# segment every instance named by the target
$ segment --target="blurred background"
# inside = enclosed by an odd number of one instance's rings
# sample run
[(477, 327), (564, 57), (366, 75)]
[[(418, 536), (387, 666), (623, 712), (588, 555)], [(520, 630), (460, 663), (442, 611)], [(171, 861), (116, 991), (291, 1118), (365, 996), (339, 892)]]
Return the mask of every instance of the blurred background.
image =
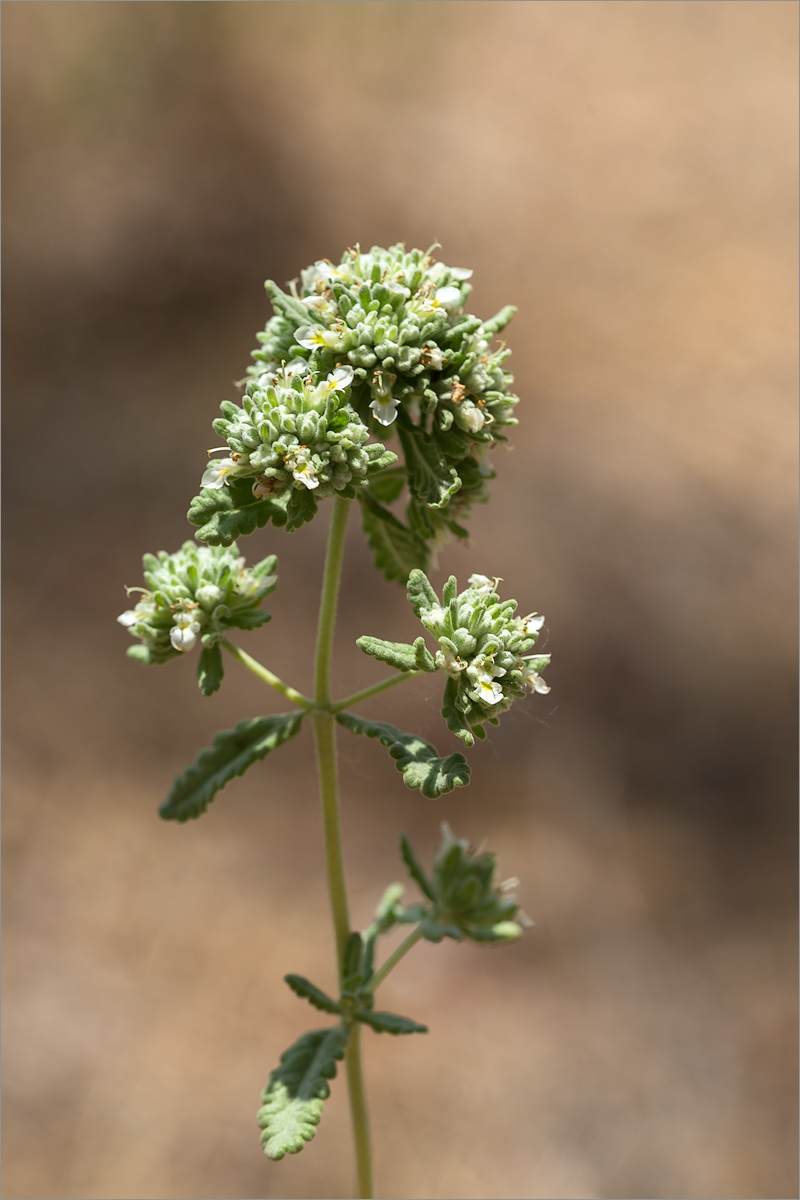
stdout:
[[(472, 310), (486, 318), (510, 301), (520, 310), (507, 335), (521, 401), (513, 452), (499, 454), (492, 506), (474, 512), (471, 546), (445, 548), (436, 577), (498, 574), (524, 609), (545, 612), (552, 692), (519, 705), (474, 753), (472, 787), (432, 803), (405, 789), (383, 749), (359, 738), (342, 742), (345, 839), (353, 923), (365, 925), (385, 884), (399, 876), (398, 830), (430, 854), (441, 822), (498, 852), (501, 876), (517, 875), (534, 929), (515, 947), (421, 946), (390, 979), (381, 1003), (430, 1024), (428, 1038), (366, 1038), (378, 1195), (423, 1197), (783, 1197), (796, 1195), (796, 669), (797, 5), (793, 3), (484, 2), (12, 3), (3, 4), (5, 388), (5, 1197), (347, 1197), (353, 1184), (346, 1093), (339, 1079), (313, 1145), (277, 1165), (262, 1157), (254, 1118), (261, 1089), (280, 1052), (315, 1019), (280, 981), (289, 969), (334, 987), (317, 795), (305, 736), (231, 786), (200, 821), (177, 828), (155, 815), (173, 777), (219, 729), (281, 704), (232, 663), (221, 694), (204, 701), (186, 661), (147, 670), (125, 658), (124, 585), (141, 583), (141, 553), (182, 544), (219, 403), (235, 393), (268, 308), (261, 285), (355, 244), (441, 245), (444, 262), (475, 268)], [(255, 656), (306, 688), (328, 512), (296, 534), (259, 530), (244, 547), (251, 560), (276, 550), (282, 571), (271, 624), (241, 639)], [(416, 636), (403, 591), (374, 575), (354, 519), (348, 544), (336, 672), (344, 693), (380, 677), (352, 645), (356, 635)], [(362, 709), (429, 736), (445, 754), (458, 747), (439, 719), (440, 684), (423, 678)]]

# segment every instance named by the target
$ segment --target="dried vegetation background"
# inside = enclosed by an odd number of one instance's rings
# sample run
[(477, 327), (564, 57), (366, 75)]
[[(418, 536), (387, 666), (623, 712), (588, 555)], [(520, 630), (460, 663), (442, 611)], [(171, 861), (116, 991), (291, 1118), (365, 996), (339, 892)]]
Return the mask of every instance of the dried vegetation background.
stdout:
[[(385, 1002), (431, 1025), (428, 1039), (368, 1038), (367, 1055), (380, 1194), (427, 1197), (783, 1197), (795, 1195), (795, 891), (796, 3), (735, 3), (76, 3), (3, 4), (6, 555), (4, 1182), (5, 1197), (347, 1197), (352, 1182), (346, 1099), (340, 1080), (315, 1142), (300, 1158), (272, 1165), (261, 1156), (254, 1119), (260, 1089), (278, 1055), (310, 1018), (279, 980), (288, 969), (333, 985), (322, 851), (308, 740), (298, 741), (221, 796), (203, 820), (183, 828), (161, 825), (154, 811), (174, 775), (219, 728), (279, 704), (232, 668), (222, 694), (203, 701), (186, 663), (148, 671), (124, 658), (123, 583), (139, 583), (141, 552), (180, 545), (220, 399), (232, 397), (268, 308), (260, 285), (353, 243), (442, 243), (445, 261), (475, 267), (474, 310), (487, 316), (509, 300), (520, 306), (509, 335), (521, 404), (514, 452), (499, 455), (493, 505), (474, 514), (472, 547), (445, 550), (438, 574), (499, 573), (508, 593), (548, 614), (551, 695), (518, 706), (473, 758), (472, 788), (433, 804), (408, 791), (374, 743), (343, 742), (346, 842), (354, 922), (364, 924), (383, 885), (398, 874), (397, 830), (432, 849), (440, 819), (497, 850), (537, 925), (518, 948), (422, 947), (392, 976)], [(247, 638), (253, 653), (306, 687), (326, 517), (298, 533), (258, 532), (247, 553), (279, 552), (282, 576), (271, 625)], [(378, 678), (351, 643), (361, 631), (403, 639), (414, 628), (401, 591), (374, 577), (353, 523), (341, 617), (339, 683), (348, 690)], [(436, 710), (440, 687), (422, 680), (367, 707), (450, 746)]]

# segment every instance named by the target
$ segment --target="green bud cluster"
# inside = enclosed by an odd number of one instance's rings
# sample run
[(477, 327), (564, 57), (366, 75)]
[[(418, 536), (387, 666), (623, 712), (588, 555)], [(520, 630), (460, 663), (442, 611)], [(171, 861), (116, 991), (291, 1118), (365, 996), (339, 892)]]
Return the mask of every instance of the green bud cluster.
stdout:
[(141, 644), (128, 647), (129, 656), (146, 663), (162, 663), (192, 649), (199, 638), (205, 648), (212, 648), (230, 628), (253, 629), (270, 620), (270, 614), (260, 607), (261, 601), (275, 589), (277, 558), (272, 555), (248, 569), (235, 544), (228, 547), (205, 547), (188, 541), (175, 553), (145, 554), (143, 558), (145, 588), (128, 588), (128, 593), (139, 591), (141, 595), (134, 608), (122, 613), (117, 619)]
[(550, 661), (550, 654), (529, 656), (545, 619), (534, 613), (522, 617), (514, 616), (517, 606), (516, 600), (502, 601), (494, 589), (498, 581), (476, 573), (470, 577), (468, 589), (458, 593), (457, 579), (451, 575), (444, 587), (441, 601), (423, 571), (414, 569), (409, 576), (408, 598), (421, 622), (440, 644), (433, 663), (448, 674), (443, 711), (450, 729), (470, 745), (474, 735), (483, 736), (482, 722), (496, 723), (498, 715), (509, 708), (514, 699), (525, 695), (527, 690), (546, 694), (549, 690), (540, 673)]
[(431, 904), (402, 910), (398, 905), (398, 918), (405, 923), (418, 921), (427, 940), (437, 942), (446, 936), (460, 941), (467, 938), (477, 941), (505, 941), (517, 938), (530, 922), (520, 909), (517, 897), (511, 893), (520, 881), (512, 879), (496, 884), (496, 855), (486, 852), (480, 853), (471, 849), (466, 839), (456, 839), (447, 823), (443, 821), (441, 841), (435, 853), (432, 876), (428, 877), (422, 869), (407, 838), (401, 837), (401, 852), (411, 874)]
[[(290, 488), (312, 490), (318, 498), (328, 498), (335, 493), (352, 498), (355, 486), (364, 485), (369, 474), (392, 464), (397, 457), (378, 443), (367, 444), (369, 429), (347, 402), (353, 373), (350, 367), (340, 368), (314, 384), (310, 374), (303, 377), (291, 365), (285, 370), (263, 374), (248, 384), (241, 406), (227, 401), (221, 405), (222, 417), (214, 421), (214, 430), (226, 440), (231, 456), (210, 463), (201, 481), (206, 489), (221, 488), (233, 479), (252, 479), (252, 493), (258, 498), (281, 495)], [(300, 370), (309, 371), (308, 364), (300, 361)]]
[(270, 280), (266, 286), (276, 312), (261, 335), (249, 374), (256, 380), (271, 381), (279, 370), (308, 371), (319, 381), (348, 366), (353, 370), (350, 404), (364, 422), (383, 432), (394, 424), (402, 444), (410, 498), (408, 517), (413, 532), (427, 542), (438, 542), (447, 532), (466, 533), (457, 523), (473, 503), (487, 499), (486, 481), (494, 476), (486, 456), (496, 442), (506, 440), (503, 430), (517, 422), (512, 413), (518, 399), (510, 390), (514, 379), (502, 366), (510, 352), (502, 346), (491, 349), (491, 341), (516, 311), (508, 306), (488, 322), (464, 312), (472, 272), (435, 261), (431, 253), (398, 245), (385, 249), (375, 246), (367, 253), (348, 249), (337, 266), (324, 259), (307, 268), (285, 293)]

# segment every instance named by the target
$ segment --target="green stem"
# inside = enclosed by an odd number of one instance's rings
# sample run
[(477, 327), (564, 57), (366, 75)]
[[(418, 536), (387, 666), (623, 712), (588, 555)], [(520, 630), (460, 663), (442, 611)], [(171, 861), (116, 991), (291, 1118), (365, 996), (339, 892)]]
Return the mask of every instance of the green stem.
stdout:
[(369, 986), (369, 991), (374, 992), (402, 959), (423, 936), (422, 930), (418, 927), (399, 945), (373, 977)]
[[(335, 497), (325, 564), (316, 646), (313, 719), (315, 736), (329, 890), (337, 950), (338, 975), (341, 987), (344, 952), (349, 933), (349, 922), (341, 841), (336, 750), (336, 723), (330, 696), (330, 681), (337, 603), (350, 501)], [(371, 1157), (366, 1102), (360, 1052), (359, 1029), (353, 1028), (346, 1056), (346, 1065), (358, 1178), (358, 1199), (372, 1197)]]
[(312, 700), (285, 683), (271, 671), (227, 639), (223, 637), (221, 644), (229, 654), (264, 682), (279, 692), (294, 703), (308, 711), (313, 710), (314, 704)]
[(336, 702), (332, 706), (332, 712), (337, 713), (361, 701), (395, 686), (400, 683), (424, 673), (420, 669), (400, 672), (376, 684), (372, 685), (341, 700)]
[(372, 1168), (367, 1106), (361, 1055), (361, 1026), (355, 1022), (351, 1030), (345, 1061), (352, 1118), (354, 1131), (358, 1186), (357, 1193), (359, 1200), (369, 1200), (373, 1195)]

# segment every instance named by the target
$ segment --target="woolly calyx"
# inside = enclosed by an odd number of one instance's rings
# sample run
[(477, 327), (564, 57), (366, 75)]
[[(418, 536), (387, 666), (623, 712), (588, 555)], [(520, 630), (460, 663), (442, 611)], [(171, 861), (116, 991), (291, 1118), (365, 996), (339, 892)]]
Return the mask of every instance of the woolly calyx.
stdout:
[(229, 401), (220, 405), (223, 416), (214, 421), (214, 430), (226, 440), (229, 455), (210, 463), (200, 482), (205, 489), (218, 489), (238, 479), (252, 480), (252, 494), (258, 499), (280, 496), (291, 488), (313, 492), (316, 500), (339, 494), (353, 496), (353, 488), (365, 484), (370, 473), (385, 468), (397, 459), (380, 444), (366, 445), (370, 435), (366, 425), (347, 402), (354, 371), (348, 366), (338, 367), (314, 382), (303, 359), (277, 371), (264, 371), (248, 384), (241, 406)]
[(193, 649), (199, 639), (208, 650), (231, 628), (252, 629), (268, 621), (271, 616), (259, 604), (275, 589), (277, 558), (273, 555), (248, 568), (234, 545), (227, 547), (205, 547), (188, 541), (175, 553), (145, 554), (143, 558), (145, 588), (127, 589), (142, 592), (135, 606), (116, 618), (141, 644), (129, 647), (128, 654), (145, 663), (161, 663)]

